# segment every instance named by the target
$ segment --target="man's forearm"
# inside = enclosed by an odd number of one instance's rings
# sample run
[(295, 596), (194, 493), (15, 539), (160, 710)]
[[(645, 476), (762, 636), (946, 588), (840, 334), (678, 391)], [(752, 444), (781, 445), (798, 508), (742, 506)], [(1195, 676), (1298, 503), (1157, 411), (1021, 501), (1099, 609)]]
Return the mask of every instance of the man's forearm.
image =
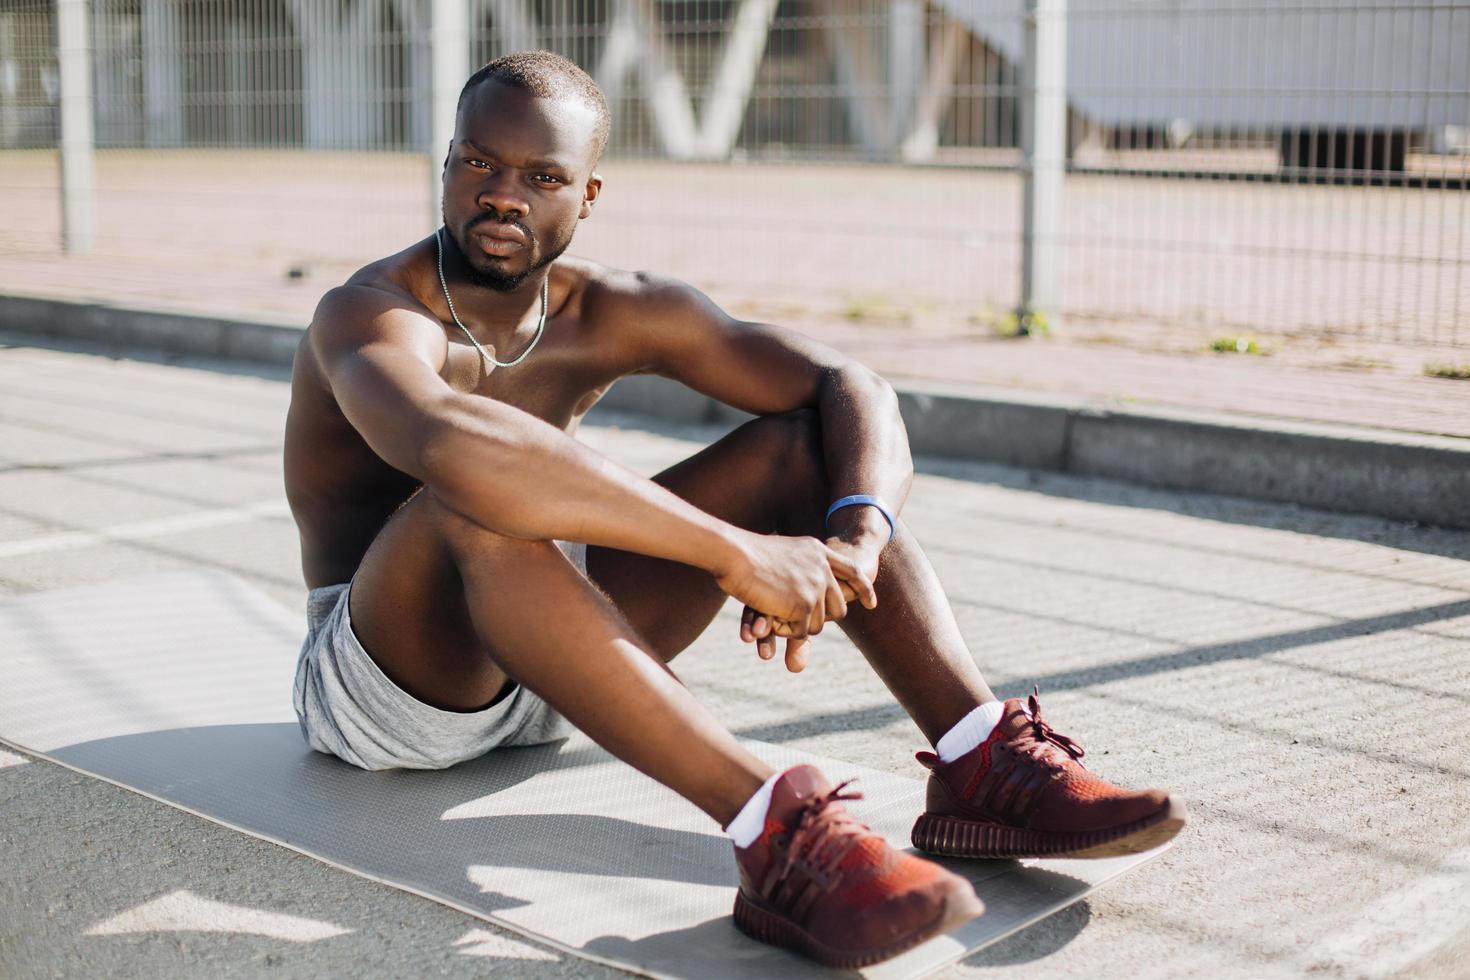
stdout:
[(424, 482), (447, 506), (490, 530), (519, 538), (572, 540), (665, 558), (717, 572), (738, 545), (736, 529), (696, 508), (650, 480), (621, 467), (553, 427), (521, 411), (479, 398), (457, 397), (425, 437), (421, 456)]
[[(831, 500), (854, 494), (867, 494), (879, 497), (896, 515), (906, 499), (914, 472), (907, 437), (894, 391), (880, 376), (859, 364), (833, 371), (822, 384), (818, 402), (824, 454)], [(853, 506), (834, 512), (830, 525), (831, 531), (850, 540), (879, 534), (886, 541), (890, 528), (877, 508)]]

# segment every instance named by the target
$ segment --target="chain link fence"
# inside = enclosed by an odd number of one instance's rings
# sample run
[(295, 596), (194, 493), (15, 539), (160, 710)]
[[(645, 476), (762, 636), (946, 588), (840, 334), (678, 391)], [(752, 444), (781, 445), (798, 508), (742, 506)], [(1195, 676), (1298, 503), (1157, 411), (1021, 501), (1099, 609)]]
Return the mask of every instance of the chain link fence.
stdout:
[[(403, 248), (433, 229), (444, 120), (435, 118), (435, 14), (464, 19), (457, 55), (472, 67), (503, 52), (542, 46), (567, 55), (594, 74), (616, 116), (597, 216), (581, 225), (574, 250), (613, 265), (668, 271), (709, 289), (723, 300), (860, 318), (916, 309), (985, 330), (1032, 301), (1021, 286), (1026, 263), (1055, 282), (1038, 311), (1101, 331), (1171, 330), (1198, 339), (1231, 329), (1366, 338), (1424, 345), (1470, 345), (1470, 2), (1262, 0), (261, 0), (0, 0), (0, 287), (187, 302), (205, 288), (231, 303), (292, 313), (359, 264)], [(1027, 184), (1045, 165), (1042, 137), (1055, 137), (1059, 182)], [(1041, 78), (1026, 71), (1038, 40), (1054, 62)], [(1065, 94), (1054, 117), (1033, 112), (1046, 94)], [(1026, 150), (1026, 120), (1052, 127)], [(1056, 220), (1036, 222), (1052, 193)]]

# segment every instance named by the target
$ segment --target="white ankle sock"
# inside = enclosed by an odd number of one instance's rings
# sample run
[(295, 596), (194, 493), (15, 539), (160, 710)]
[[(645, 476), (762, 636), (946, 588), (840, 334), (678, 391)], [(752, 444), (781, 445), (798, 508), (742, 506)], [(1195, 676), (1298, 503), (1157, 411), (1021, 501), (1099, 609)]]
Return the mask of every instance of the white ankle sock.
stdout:
[(987, 739), (1004, 713), (1004, 702), (996, 700), (978, 706), (961, 719), (939, 739), (935, 746), (936, 753), (942, 762), (951, 762), (977, 747)]
[(752, 796), (725, 829), (725, 834), (740, 848), (749, 847), (761, 834), (764, 829), (766, 816), (771, 802), (773, 788), (781, 773), (771, 775)]

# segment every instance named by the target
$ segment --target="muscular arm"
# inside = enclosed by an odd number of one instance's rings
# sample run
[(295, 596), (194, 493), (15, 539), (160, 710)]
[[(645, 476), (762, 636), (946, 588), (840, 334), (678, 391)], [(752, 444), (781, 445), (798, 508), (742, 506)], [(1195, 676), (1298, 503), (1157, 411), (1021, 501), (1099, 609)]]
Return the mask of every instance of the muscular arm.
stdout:
[[(720, 401), (758, 415), (810, 408), (819, 411), (825, 461), (832, 499), (858, 493), (877, 495), (897, 513), (907, 497), (913, 471), (907, 436), (892, 387), (871, 369), (803, 335), (774, 326), (735, 320), (697, 290), (675, 281), (641, 275), (628, 306), (640, 312), (627, 318), (628, 327), (648, 353), (647, 370), (682, 382)], [(880, 544), (888, 539), (889, 527), (879, 512), (871, 507), (847, 507), (832, 516), (831, 533), (853, 544)]]
[(349, 286), (334, 290), (323, 299), (313, 323), (311, 340), (342, 412), (379, 457), (423, 482), (449, 507), (491, 530), (521, 538), (574, 540), (664, 557), (724, 575), (740, 546), (739, 533), (648, 480), (617, 465), (530, 414), (491, 399), (455, 391), (437, 373), (448, 350), (439, 326), (387, 294), (370, 288)]
[(331, 291), (318, 307), (308, 338), (345, 418), (384, 462), (418, 479), (448, 507), (484, 527), (506, 535), (537, 540), (573, 540), (670, 559), (709, 571), (723, 591), (792, 625), (797, 636), (820, 631), (824, 620), (846, 614), (845, 591), (871, 606), (876, 602), (870, 576), (854, 560), (811, 538), (758, 535), (719, 521), (654, 483), (611, 462), (530, 414), (486, 397), (457, 392), (439, 376), (448, 352), (441, 325), (395, 296), (369, 287), (349, 286)]

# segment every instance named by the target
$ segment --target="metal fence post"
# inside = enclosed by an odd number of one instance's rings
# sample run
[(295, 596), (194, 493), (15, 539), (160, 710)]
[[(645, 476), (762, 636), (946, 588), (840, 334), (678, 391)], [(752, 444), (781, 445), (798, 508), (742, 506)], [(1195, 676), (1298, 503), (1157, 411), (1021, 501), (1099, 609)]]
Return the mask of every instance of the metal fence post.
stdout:
[(181, 5), (168, 0), (142, 0), (140, 16), (144, 142), (148, 147), (178, 147), (184, 144), (184, 63), (181, 48)]
[(436, 228), (442, 223), (442, 167), (444, 156), (453, 140), (457, 99), (461, 88), (469, 74), (469, 31), (468, 0), (433, 0), (430, 25), (431, 97), (430, 145), (428, 149), (430, 188), (429, 213), (432, 226)]
[(85, 0), (57, 0), (57, 50), (59, 74), (61, 201), (64, 251), (71, 253), (89, 252), (94, 242), (94, 133), (91, 57), (89, 30), (89, 3)]
[(1023, 192), (1022, 277), (1021, 302), (1017, 313), (1022, 334), (1046, 328), (1049, 318), (1054, 319), (1059, 298), (1059, 233), (1066, 150), (1066, 0), (1025, 0), (1024, 32), (1025, 45), (1020, 106), (1021, 121)]

